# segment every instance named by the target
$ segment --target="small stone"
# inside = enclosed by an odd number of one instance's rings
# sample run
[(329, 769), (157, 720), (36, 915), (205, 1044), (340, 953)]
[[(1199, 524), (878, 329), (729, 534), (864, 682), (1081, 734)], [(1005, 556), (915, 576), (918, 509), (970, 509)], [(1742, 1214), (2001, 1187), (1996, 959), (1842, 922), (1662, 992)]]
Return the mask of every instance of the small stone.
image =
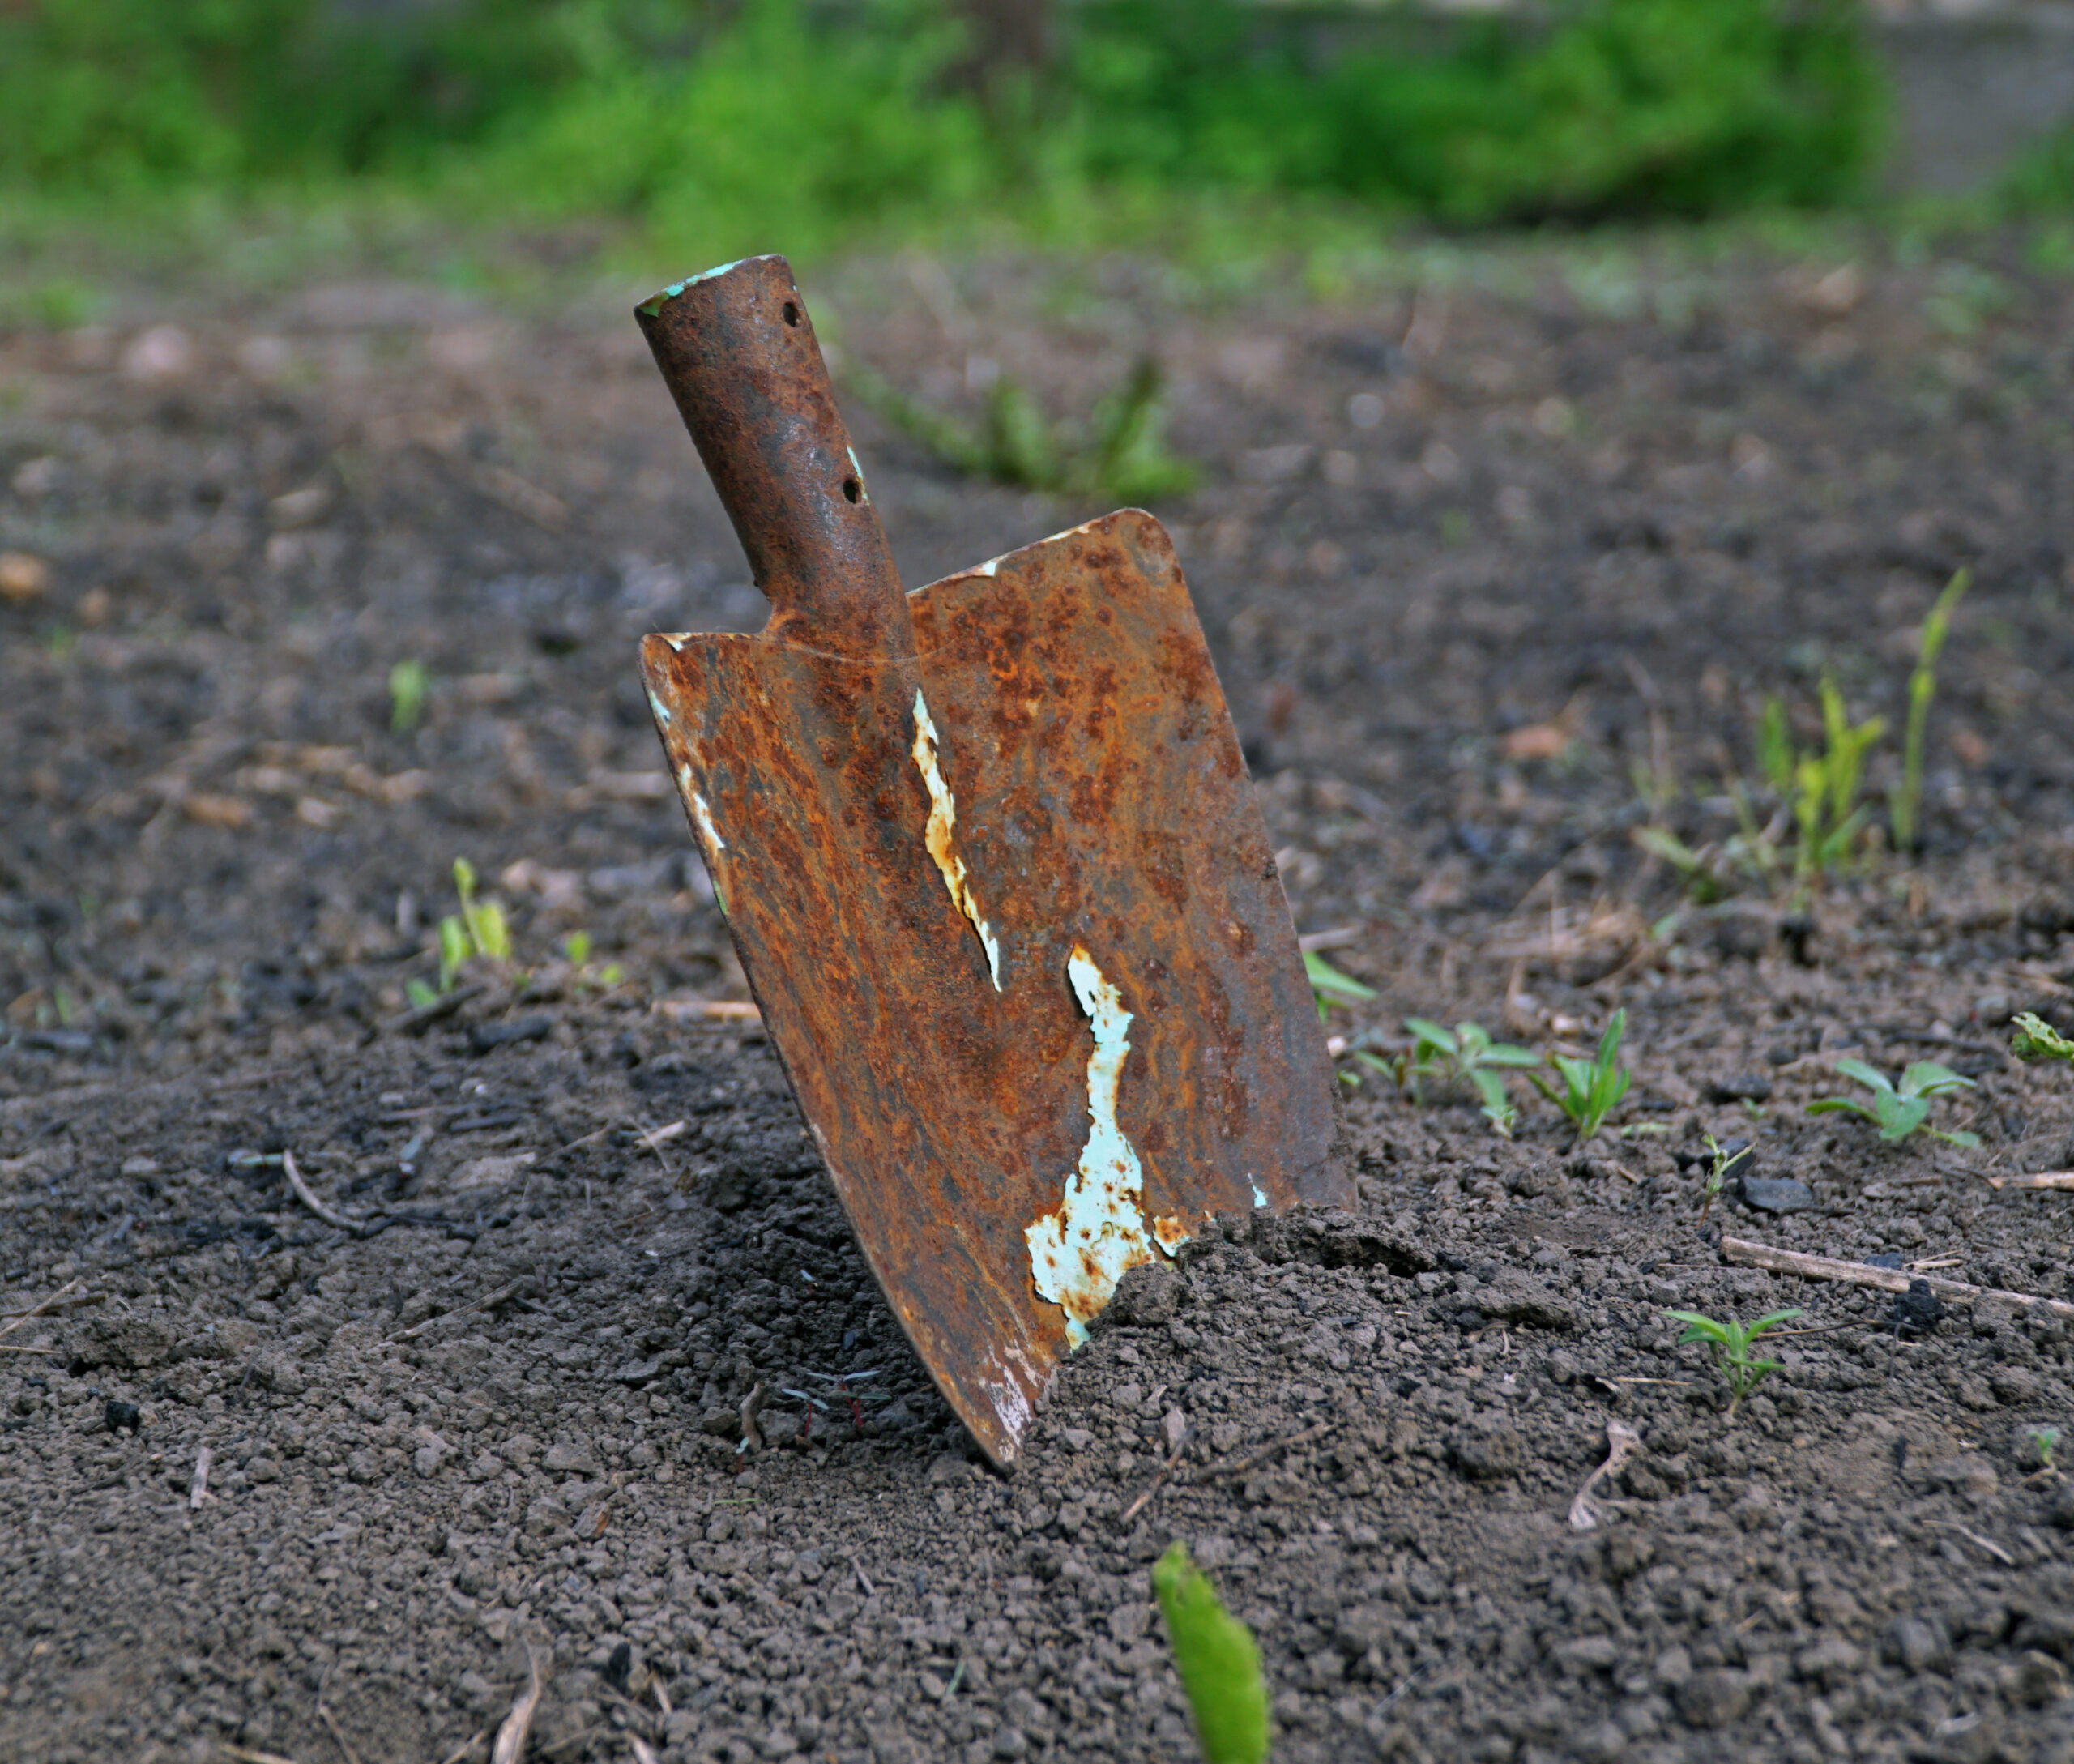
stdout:
[(1913, 1616), (1899, 1618), (1890, 1626), (1883, 1641), (1883, 1655), (1889, 1662), (1898, 1665), (1911, 1675), (1918, 1675), (1940, 1668), (1948, 1659), (1948, 1647), (1941, 1634), (1924, 1620)]
[(104, 1405), (104, 1421), (108, 1432), (126, 1431), (134, 1436), (141, 1426), (141, 1413), (137, 1405), (113, 1399), (108, 1399)]
[(1519, 1433), (1510, 1426), (1502, 1425), (1468, 1427), (1454, 1436), (1449, 1444), (1449, 1458), (1465, 1476), (1479, 1481), (1495, 1481), (1517, 1475), (1524, 1463), (1524, 1449)]
[(1926, 1279), (1912, 1279), (1907, 1292), (1897, 1296), (1888, 1314), (1888, 1324), (1903, 1335), (1924, 1335), (1933, 1330), (1945, 1315), (1946, 1308)]
[(1855, 1675), (1863, 1665), (1860, 1651), (1841, 1636), (1828, 1635), (1795, 1655), (1793, 1664), (1796, 1676), (1826, 1689)]
[(1773, 1091), (1769, 1079), (1752, 1072), (1741, 1072), (1711, 1078), (1705, 1086), (1708, 1101), (1716, 1104), (1726, 1104), (1745, 1100), (1760, 1104), (1769, 1100)]
[(926, 1485), (932, 1487), (964, 1481), (977, 1476), (977, 1467), (970, 1459), (959, 1453), (948, 1452), (938, 1454), (931, 1463), (925, 1476)]
[(1721, 1729), (1738, 1719), (1748, 1711), (1752, 1691), (1748, 1678), (1742, 1672), (1726, 1668), (1709, 1668), (1695, 1672), (1675, 1690), (1675, 1704), (1679, 1717), (1690, 1726), (1706, 1729)]
[(1739, 1185), (1739, 1197), (1744, 1204), (1754, 1210), (1779, 1215), (1815, 1209), (1819, 1203), (1810, 1186), (1795, 1177), (1743, 1177)]
[(190, 371), (194, 363), (192, 341), (181, 327), (169, 323), (151, 327), (134, 337), (122, 353), (120, 365), (126, 378), (149, 383), (180, 378)]
[(1162, 1262), (1142, 1263), (1127, 1271), (1119, 1282), (1103, 1314), (1106, 1319), (1118, 1326), (1129, 1328), (1157, 1327), (1171, 1320), (1178, 1308), (1180, 1283), (1173, 1269)]
[(279, 1480), (282, 1473), (280, 1466), (275, 1459), (263, 1454), (250, 1458), (245, 1465), (245, 1474), (250, 1480), (256, 1484), (271, 1484)]
[(456, 1690), (463, 1705), (472, 1710), (486, 1709), (491, 1702), (494, 1694), (489, 1683), (479, 1672), (471, 1669), (462, 1672), (456, 1683)]
[(501, 1459), (491, 1452), (486, 1450), (480, 1453), (469, 1465), (467, 1473), (471, 1482), (485, 1483), (495, 1479), (502, 1474), (505, 1466)]
[(380, 1480), (382, 1476), (380, 1461), (376, 1454), (369, 1449), (353, 1452), (348, 1459), (347, 1468), (348, 1478), (358, 1484), (370, 1485)]
[(1024, 1733), (1017, 1727), (1005, 1723), (996, 1728), (992, 1739), (992, 1753), (996, 1758), (1016, 1759), (1024, 1758), (1029, 1751), (1029, 1742)]
[(42, 560), (25, 552), (0, 552), (0, 599), (15, 604), (24, 604), (41, 596), (49, 586), (49, 570)]
[(598, 1469), (595, 1456), (589, 1449), (570, 1442), (558, 1442), (548, 1448), (542, 1460), (543, 1467), (549, 1472), (596, 1476)]

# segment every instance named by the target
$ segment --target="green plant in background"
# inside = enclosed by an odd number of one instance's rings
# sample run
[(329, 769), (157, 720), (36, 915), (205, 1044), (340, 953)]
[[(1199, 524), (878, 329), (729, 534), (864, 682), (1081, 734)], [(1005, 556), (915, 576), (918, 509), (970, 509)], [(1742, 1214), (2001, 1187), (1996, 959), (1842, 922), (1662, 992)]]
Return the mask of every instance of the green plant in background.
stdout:
[(571, 933), (564, 939), (563, 955), (575, 972), (575, 983), (580, 987), (592, 985), (608, 988), (618, 985), (624, 976), (622, 967), (615, 962), (594, 969), (590, 963), (594, 943), (589, 933), (579, 930)]
[(406, 734), (418, 726), (430, 683), (429, 671), (421, 660), (407, 659), (395, 663), (389, 673), (388, 686), (391, 700), (390, 729), (393, 734)]
[[(1422, 1079), (1467, 1083), (1479, 1096), (1482, 1112), (1502, 1136), (1509, 1137), (1517, 1115), (1502, 1074), (1506, 1070), (1525, 1070), (1541, 1066), (1542, 1056), (1530, 1049), (1497, 1041), (1478, 1023), (1465, 1020), (1451, 1031), (1430, 1019), (1410, 1016), (1404, 1024), (1415, 1039), (1397, 1076), (1416, 1102)], [(1389, 1069), (1372, 1060), (1381, 1070)]]
[(1757, 734), (1760, 765), (1779, 795), (1790, 805), (1798, 834), (1794, 869), (1799, 877), (1829, 874), (1847, 863), (1852, 845), (1869, 818), (1870, 811), (1859, 802), (1865, 754), (1884, 731), (1884, 720), (1876, 715), (1852, 726), (1840, 690), (1833, 678), (1824, 676), (1819, 686), (1825, 739), (1823, 750), (1800, 752), (1792, 744), (1784, 703), (1777, 695), (1766, 698)]
[(1184, 1544), (1176, 1541), (1153, 1566), (1152, 1582), (1206, 1764), (1264, 1764), (1270, 1749), (1269, 1701), (1257, 1643), (1248, 1626), (1228, 1613), (1211, 1583), (1193, 1561)]
[(472, 864), (465, 857), (454, 860), (454, 873), (461, 912), (442, 917), (438, 928), (439, 974), (436, 989), (417, 979), (408, 983), (407, 993), (413, 1007), (423, 1008), (452, 989), (459, 969), (470, 959), (481, 958), (501, 963), (510, 961), (512, 950), (508, 921), (501, 905), (493, 900), (476, 900), (477, 876)]
[(1970, 572), (1962, 568), (1955, 574), (1927, 616), (1919, 641), (1918, 661), (1910, 679), (1902, 784), (1890, 802), (1890, 822), (1896, 851), (1909, 853), (1916, 848), (1923, 784), (1923, 755), (1928, 710), (1935, 690), (1935, 665), (1947, 638), (1952, 613), (1970, 584)]
[(1750, 1349), (1765, 1332), (1803, 1313), (1799, 1308), (1771, 1313), (1750, 1323), (1722, 1322), (1696, 1312), (1671, 1310), (1662, 1314), (1687, 1325), (1679, 1344), (1705, 1342), (1712, 1348), (1730, 1394), (1730, 1415), (1732, 1418), (1740, 1403), (1771, 1373), (1779, 1369), (1780, 1361), (1753, 1359)]
[(1347, 1003), (1371, 1001), (1377, 996), (1375, 989), (1334, 967), (1321, 955), (1313, 950), (1303, 951), (1304, 967), (1321, 1023), (1326, 1019), (1332, 1002)]
[(2028, 1062), (2045, 1060), (2061, 1060), (2074, 1065), (2074, 1041), (2063, 1036), (2034, 1013), (2020, 1013), (2012, 1019), (2017, 1029), (2011, 1042), (2011, 1051), (2017, 1059)]
[(1865, 1085), (1873, 1094), (1870, 1104), (1854, 1098), (1833, 1097), (1820, 1100), (1808, 1105), (1810, 1114), (1850, 1111), (1878, 1123), (1881, 1140), (1898, 1144), (1919, 1129), (1951, 1144), (1975, 1148), (1982, 1143), (1978, 1134), (1962, 1130), (1943, 1131), (1927, 1126), (1931, 1100), (1972, 1087), (1974, 1082), (1934, 1061), (1912, 1062), (1903, 1072), (1898, 1088), (1886, 1076), (1857, 1058), (1842, 1058), (1835, 1062), (1837, 1073)]
[(983, 422), (976, 429), (915, 400), (860, 362), (847, 363), (843, 376), (868, 404), (945, 463), (958, 470), (1020, 487), (1129, 503), (1146, 502), (1188, 491), (1201, 480), (1199, 468), (1168, 450), (1164, 438), (1163, 381), (1157, 362), (1147, 357), (1138, 362), (1121, 385), (1099, 399), (1086, 426), (1052, 422), (1026, 386), (1011, 375), (998, 373), (987, 389)]
[(2055, 1471), (2054, 1458), (2060, 1433), (2056, 1425), (2042, 1425), (2029, 1428), (2025, 1437), (2032, 1446), (2042, 1471)]
[(1536, 1073), (1529, 1072), (1529, 1080), (1574, 1124), (1580, 1142), (1595, 1137), (1608, 1114), (1628, 1093), (1632, 1075), (1618, 1063), (1618, 1049), (1624, 1031), (1626, 1014), (1624, 1007), (1612, 1014), (1595, 1056), (1589, 1059), (1555, 1053), (1550, 1057), (1563, 1082), (1560, 1091)]

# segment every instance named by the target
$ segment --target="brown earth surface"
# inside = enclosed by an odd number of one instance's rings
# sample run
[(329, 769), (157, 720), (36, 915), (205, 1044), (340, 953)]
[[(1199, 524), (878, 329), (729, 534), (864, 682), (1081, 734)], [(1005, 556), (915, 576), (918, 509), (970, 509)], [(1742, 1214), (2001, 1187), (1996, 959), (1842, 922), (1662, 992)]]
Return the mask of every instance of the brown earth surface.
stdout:
[[(1053, 1386), (1015, 1477), (984, 1473), (890, 1320), (754, 1025), (700, 1012), (741, 981), (662, 770), (632, 662), (641, 631), (760, 622), (732, 536), (617, 298), (542, 318), (387, 281), (228, 299), (136, 295), (105, 329), (0, 335), (0, 1756), (16, 1759), (476, 1759), (538, 1665), (533, 1758), (1184, 1759), (1194, 1754), (1146, 1570), (1181, 1537), (1261, 1638), (1284, 1759), (2074, 1759), (2074, 1488), (2040, 1463), (2032, 1430), (2074, 1422), (2068, 1325), (2048, 1309), (1983, 1298), (1903, 1330), (1888, 1294), (1728, 1265), (1722, 1234), (2065, 1301), (2074, 1194), (1991, 1187), (1986, 1177), (2074, 1166), (2074, 1074), (2010, 1058), (2012, 1011), (2074, 1026), (2074, 557), (2068, 527), (2073, 290), (2016, 264), (1901, 261), (1868, 246), (1863, 271), (1774, 257), (1645, 265), (1620, 288), (1551, 251), (1336, 301), (1208, 297), (1147, 266), (859, 264), (809, 285), (825, 331), (915, 395), (974, 409), (991, 361), (1077, 411), (1154, 348), (1205, 487), (1166, 508), (1261, 789), (1296, 922), (1378, 996), (1334, 1010), (1334, 1033), (1388, 1054), (1414, 1012), (1581, 1052), (1623, 1006), (1633, 1091), (1586, 1145), (1523, 1084), (1514, 1139), (1440, 1088), (1415, 1103), (1349, 1057), (1360, 1214), (1224, 1221), (1163, 1278), (1141, 1276)], [(1820, 674), (1888, 724), (1870, 784), (1892, 786), (1918, 626), (1959, 566), (1972, 568), (1931, 718), (1923, 849), (1796, 895), (1750, 883), (1703, 908), (1632, 837), (1654, 817), (1694, 845), (1726, 839), (1762, 694), (1785, 693), (1808, 741)], [(958, 479), (852, 403), (855, 426), (907, 579), (921, 582), (1100, 510)], [(518, 963), (433, 1023), (399, 1027), (408, 980), (429, 979), (458, 855), (510, 909)], [(1927, 1057), (1977, 1081), (1931, 1118), (1981, 1135), (1977, 1151), (1807, 1111), (1850, 1053), (1889, 1070)], [(1736, 1410), (1666, 1309), (1741, 1317), (1799, 1306), (1777, 1373)], [(1752, 1141), (1758, 1183), (1701, 1209), (1706, 1134)], [(1641, 1437), (1581, 1531), (1568, 1515), (1617, 1423)], [(429, 670), (421, 722), (391, 730), (391, 668)], [(762, 1386), (761, 1449), (741, 1450), (743, 1400)]]

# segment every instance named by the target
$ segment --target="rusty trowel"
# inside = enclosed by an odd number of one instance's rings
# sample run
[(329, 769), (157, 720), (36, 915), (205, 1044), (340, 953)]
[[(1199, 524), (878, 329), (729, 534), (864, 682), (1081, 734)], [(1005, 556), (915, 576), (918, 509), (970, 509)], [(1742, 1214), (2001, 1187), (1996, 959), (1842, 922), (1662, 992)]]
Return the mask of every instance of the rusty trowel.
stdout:
[(1125, 510), (906, 594), (787, 263), (767, 255), (708, 272), (644, 302), (637, 317), (774, 611), (757, 634), (650, 635), (641, 660), (668, 762), (771, 1039), (875, 1276), (938, 1387), (994, 1463), (1010, 1466), (1048, 1379), (1131, 1266), (1170, 1255), (1217, 1212), (1348, 1202), (1332, 1072), (1273, 856), (1212, 663), (1167, 536), (1150, 515)]

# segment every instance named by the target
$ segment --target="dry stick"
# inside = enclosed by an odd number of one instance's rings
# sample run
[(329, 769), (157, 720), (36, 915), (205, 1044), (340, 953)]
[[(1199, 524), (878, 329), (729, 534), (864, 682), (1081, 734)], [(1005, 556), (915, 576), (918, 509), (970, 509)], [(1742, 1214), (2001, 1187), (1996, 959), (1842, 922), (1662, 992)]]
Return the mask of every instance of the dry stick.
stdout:
[(765, 1443), (758, 1425), (758, 1417), (766, 1397), (766, 1386), (759, 1381), (742, 1400), (739, 1411), (745, 1444), (749, 1450), (762, 1450)]
[(1973, 1301), (1992, 1299), (2029, 1307), (2039, 1307), (2063, 1319), (2074, 1321), (2074, 1303), (2000, 1289), (1983, 1288), (1924, 1274), (1879, 1268), (1842, 1260), (1780, 1249), (1724, 1236), (1719, 1246), (1723, 1260), (1733, 1265), (1752, 1266), (1817, 1280), (1831, 1280), (1901, 1294), (1906, 1293), (1914, 1281), (1921, 1281), (1941, 1299)]
[(515, 1293), (527, 1283), (527, 1276), (520, 1276), (486, 1295), (459, 1307), (429, 1318), (390, 1338), (392, 1342), (410, 1341), (438, 1324), (464, 1316), (476, 1311), (489, 1309)]
[(1581, 1484), (1569, 1509), (1568, 1524), (1572, 1531), (1581, 1532), (1596, 1529), (1600, 1522), (1598, 1510), (1590, 1498), (1592, 1490), (1601, 1480), (1616, 1471), (1641, 1446), (1640, 1436), (1635, 1430), (1617, 1420), (1607, 1422), (1608, 1455)]
[(1204, 1480), (1229, 1480), (1244, 1475), (1284, 1450), (1322, 1437), (1338, 1425), (1337, 1420), (1327, 1420), (1295, 1434), (1269, 1443), (1227, 1466), (1206, 1472)]
[(1185, 1437), (1164, 1462), (1150, 1484), (1123, 1513), (1119, 1521), (1119, 1525), (1128, 1526), (1151, 1501), (1179, 1464), (1187, 1442)]
[(1991, 1187), (1999, 1190), (2004, 1188), (2034, 1190), (2074, 1190), (2074, 1170), (1998, 1177), (1990, 1177), (1985, 1178)]
[(104, 1295), (88, 1295), (75, 1292), (83, 1282), (82, 1277), (71, 1279), (57, 1292), (36, 1304), (18, 1311), (2, 1313), (9, 1320), (0, 1325), (0, 1335), (8, 1335), (30, 1319), (62, 1308), (100, 1302)]
[(194, 1469), (190, 1481), (189, 1500), (190, 1510), (199, 1510), (206, 1501), (213, 1498), (207, 1492), (207, 1483), (213, 1456), (212, 1448), (204, 1446), (199, 1449)]
[(279, 1754), (225, 1744), (220, 1748), (226, 1756), (241, 1761), (242, 1764), (297, 1764), (294, 1759)]
[(478, 1731), (441, 1761), (441, 1764), (459, 1764), (489, 1737), (489, 1729), (482, 1729)]
[(486, 982), (472, 982), (441, 995), (425, 1006), (411, 1009), (386, 1020), (382, 1027), (389, 1031), (416, 1034), (432, 1024), (454, 1014), (463, 1005), (481, 996), (489, 989)]
[(357, 1755), (345, 1736), (329, 1708), (320, 1702), (317, 1706), (316, 1713), (329, 1731), (344, 1754), (348, 1764), (361, 1764)]
[(1984, 1536), (1956, 1522), (1931, 1521), (1934, 1526), (1956, 1532), (2008, 1567), (2015, 1568), (2016, 1565), (2013, 1558), (2005, 1549)]
[(323, 1222), (356, 1234), (363, 1228), (361, 1223), (343, 1215), (319, 1199), (309, 1188), (297, 1168), (292, 1151), (284, 1150), (282, 1154), (282, 1166), (288, 1180), (298, 1198)]
[(543, 1685), (539, 1661), (531, 1640), (526, 1642), (529, 1668), (529, 1685), (518, 1698), (497, 1732), (493, 1749), (491, 1764), (517, 1764), (524, 1750), (532, 1720), (542, 1694)]

